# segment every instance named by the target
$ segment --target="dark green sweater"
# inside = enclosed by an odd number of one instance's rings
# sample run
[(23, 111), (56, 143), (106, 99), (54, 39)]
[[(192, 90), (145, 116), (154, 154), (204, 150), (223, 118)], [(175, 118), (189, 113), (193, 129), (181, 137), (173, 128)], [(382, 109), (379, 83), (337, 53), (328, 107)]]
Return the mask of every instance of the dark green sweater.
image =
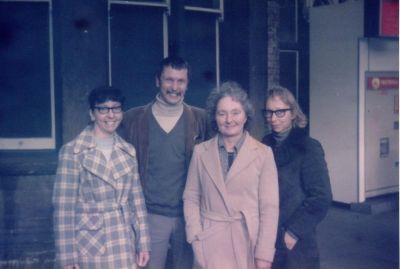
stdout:
[(173, 129), (167, 134), (156, 121), (152, 113), (149, 120), (149, 141), (147, 171), (146, 185), (144, 191), (148, 212), (150, 213), (173, 217), (183, 215), (183, 207), (182, 196), (186, 181), (185, 150), (184, 122), (182, 116), (178, 121)]

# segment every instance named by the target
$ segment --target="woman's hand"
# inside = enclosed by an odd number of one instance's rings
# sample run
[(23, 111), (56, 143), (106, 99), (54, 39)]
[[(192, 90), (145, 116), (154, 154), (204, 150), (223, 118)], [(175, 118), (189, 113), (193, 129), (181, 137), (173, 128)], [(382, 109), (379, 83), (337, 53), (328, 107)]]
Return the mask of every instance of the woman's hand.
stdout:
[(292, 250), (296, 244), (297, 243), (297, 239), (293, 238), (288, 232), (285, 232), (284, 237), (284, 241), (287, 248), (287, 249)]
[(272, 263), (268, 261), (257, 259), (255, 261), (256, 269), (271, 269)]
[(136, 258), (136, 263), (141, 267), (145, 267), (150, 259), (150, 253), (147, 251), (140, 251)]

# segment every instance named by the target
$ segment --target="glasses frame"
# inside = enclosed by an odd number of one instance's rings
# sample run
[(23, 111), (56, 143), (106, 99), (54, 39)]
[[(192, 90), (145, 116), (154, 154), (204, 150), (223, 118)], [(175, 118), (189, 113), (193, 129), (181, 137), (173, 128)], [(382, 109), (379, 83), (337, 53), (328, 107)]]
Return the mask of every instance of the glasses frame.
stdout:
[(291, 111), (293, 110), (290, 108), (286, 108), (284, 109), (273, 110), (263, 109), (262, 112), (264, 117), (270, 119), (274, 116), (273, 115), (274, 113), (277, 118), (283, 118), (284, 116), (285, 118), (286, 112)]
[(122, 113), (122, 106), (106, 107), (108, 106), (96, 106), (94, 107), (100, 114), (104, 115), (108, 114), (111, 110), (114, 114), (116, 114)]

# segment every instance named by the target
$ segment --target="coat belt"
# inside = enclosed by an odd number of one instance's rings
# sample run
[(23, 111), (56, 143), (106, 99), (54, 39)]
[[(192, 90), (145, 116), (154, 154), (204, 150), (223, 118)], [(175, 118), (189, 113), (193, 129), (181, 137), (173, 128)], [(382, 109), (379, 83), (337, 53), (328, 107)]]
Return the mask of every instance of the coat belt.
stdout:
[(76, 213), (103, 213), (115, 211), (120, 210), (122, 206), (121, 204), (114, 202), (106, 202), (86, 203), (78, 202), (76, 205), (75, 210), (76, 208)]
[[(246, 214), (242, 211), (238, 212), (231, 216), (225, 215), (210, 211), (202, 211), (201, 214), (203, 218), (211, 220), (217, 222), (226, 223), (226, 225), (214, 225), (201, 232), (200, 234), (196, 235), (196, 239), (203, 240), (208, 237), (214, 234), (227, 229), (230, 225), (236, 222), (240, 222), (244, 223), (247, 235), (249, 239), (249, 245), (251, 261), (250, 268), (254, 268), (254, 247), (250, 239), (250, 234), (248, 222), (246, 218)], [(233, 247), (236, 254), (237, 264), (238, 262), (238, 268), (246, 268), (247, 262), (241, 258), (243, 255), (234, 245)], [(232, 234), (232, 240), (235, 241), (235, 236), (236, 235)], [(231, 233), (234, 233), (231, 226)]]
[(107, 213), (116, 212), (120, 211), (121, 212), (125, 222), (126, 223), (136, 224), (131, 217), (131, 212), (129, 208), (129, 204), (127, 203), (105, 202), (88, 203), (84, 203), (78, 202), (76, 205), (76, 213), (82, 213), (91, 214), (98, 213), (102, 214)]
[(230, 216), (224, 215), (209, 211), (202, 211), (201, 214), (203, 218), (218, 222), (225, 223), (226, 225), (214, 225), (201, 232), (200, 234), (196, 235), (197, 240), (202, 240), (214, 234), (226, 229), (227, 225), (228, 225), (234, 222), (243, 220), (242, 214), (238, 213), (233, 216)]

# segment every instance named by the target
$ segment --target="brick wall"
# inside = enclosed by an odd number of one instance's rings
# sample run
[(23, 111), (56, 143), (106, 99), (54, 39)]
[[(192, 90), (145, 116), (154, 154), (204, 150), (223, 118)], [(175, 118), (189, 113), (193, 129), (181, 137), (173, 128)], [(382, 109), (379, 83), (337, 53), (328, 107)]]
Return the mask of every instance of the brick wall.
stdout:
[(279, 14), (279, 5), (277, 1), (268, 1), (268, 7), (267, 11), (268, 21), (268, 75), (268, 87), (279, 84), (279, 41), (278, 36)]

